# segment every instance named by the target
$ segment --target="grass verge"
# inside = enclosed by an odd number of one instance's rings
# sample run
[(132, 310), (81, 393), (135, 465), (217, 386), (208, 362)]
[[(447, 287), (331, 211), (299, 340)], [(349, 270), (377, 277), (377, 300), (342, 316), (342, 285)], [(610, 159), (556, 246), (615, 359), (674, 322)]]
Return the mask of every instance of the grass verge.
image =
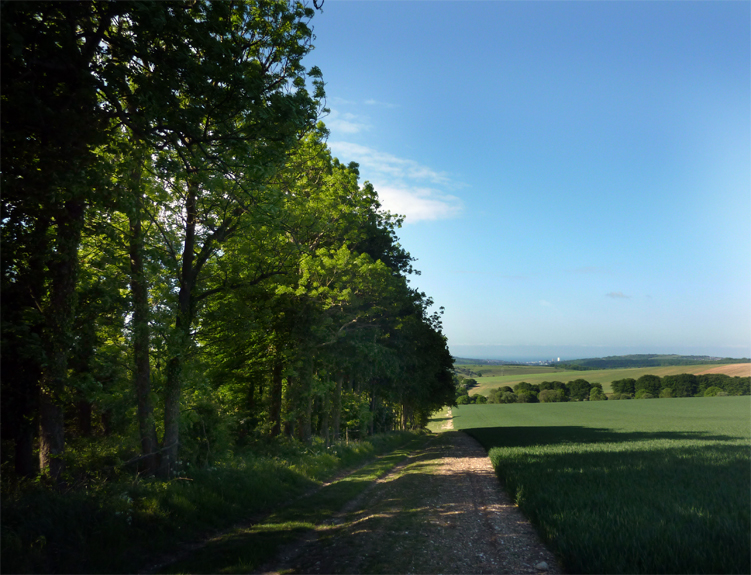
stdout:
[[(33, 484), (4, 488), (2, 500), (2, 573), (38, 573), (135, 572), (145, 564), (149, 556), (167, 551), (182, 543), (198, 539), (261, 512), (267, 511), (308, 491), (345, 469), (354, 467), (402, 445), (422, 438), (409, 433), (395, 433), (371, 437), (367, 441), (338, 445), (327, 449), (322, 446), (283, 445), (262, 454), (248, 453), (211, 468), (193, 471), (172, 481), (132, 478), (126, 481), (108, 482), (62, 494)], [(280, 530), (291, 533), (307, 524), (304, 513), (295, 519), (301, 525)], [(388, 457), (376, 460), (386, 465), (392, 460)], [(323, 488), (318, 497), (326, 497), (329, 488)], [(357, 482), (358, 472), (351, 481)]]
[(325, 522), (333, 517), (348, 502), (362, 493), (372, 482), (385, 475), (408, 455), (427, 441), (426, 436), (416, 436), (400, 447), (345, 477), (327, 485), (313, 494), (275, 512), (252, 526), (240, 528), (214, 538), (208, 544), (186, 558), (164, 568), (161, 573), (246, 573), (255, 571), (276, 555), (280, 547), (292, 542), (313, 530), (326, 530)]

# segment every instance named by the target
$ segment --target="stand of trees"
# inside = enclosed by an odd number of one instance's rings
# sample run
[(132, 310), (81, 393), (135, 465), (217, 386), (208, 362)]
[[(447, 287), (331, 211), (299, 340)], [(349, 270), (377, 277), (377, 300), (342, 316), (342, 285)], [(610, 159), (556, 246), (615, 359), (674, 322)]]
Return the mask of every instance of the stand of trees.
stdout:
[(643, 375), (639, 379), (627, 378), (611, 382), (612, 393), (608, 396), (604, 392), (600, 383), (590, 383), (583, 379), (579, 379), (565, 383), (556, 381), (533, 384), (522, 382), (512, 387), (506, 386), (491, 390), (485, 401), (479, 400), (479, 396), (466, 397), (466, 392), (458, 391), (457, 403), (521, 403), (612, 400), (681, 397), (691, 397), (739, 395), (751, 395), (751, 377), (732, 377), (722, 374), (705, 374), (701, 375), (682, 374), (661, 377), (654, 375)]
[(360, 184), (357, 164), (340, 164), (325, 145), (322, 73), (301, 63), (311, 49), (313, 9), (295, 1), (197, 2), (27, 2), (2, 4), (2, 401), (3, 477), (45, 475), (60, 483), (69, 469), (83, 464), (83, 447), (109, 442), (140, 471), (170, 477), (185, 462), (206, 464), (255, 438), (288, 435), (308, 442), (316, 434), (328, 443), (341, 437), (423, 425), (432, 411), (454, 401), (453, 362), (430, 298), (408, 285), (413, 259), (398, 243), (399, 218), (382, 211), (374, 188)]

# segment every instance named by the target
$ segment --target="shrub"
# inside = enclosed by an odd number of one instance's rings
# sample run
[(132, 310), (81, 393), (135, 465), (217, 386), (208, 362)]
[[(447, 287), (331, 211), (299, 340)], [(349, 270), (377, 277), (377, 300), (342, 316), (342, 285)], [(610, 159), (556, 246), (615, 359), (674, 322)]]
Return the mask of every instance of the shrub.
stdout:
[(704, 395), (706, 397), (711, 397), (723, 395), (727, 395), (721, 388), (716, 386), (713, 386), (706, 389), (705, 388)]
[(670, 398), (674, 397), (672, 389), (666, 387), (661, 390), (659, 397), (662, 398)]
[(471, 404), (470, 399), (468, 395), (460, 395), (460, 396), (456, 398), (456, 401), (457, 405), (462, 405)]
[(538, 403), (538, 397), (534, 393), (530, 392), (519, 392), (516, 397), (516, 402), (521, 403)]
[(540, 392), (539, 397), (539, 401), (544, 403), (551, 402), (561, 402), (565, 401), (565, 396), (562, 390), (547, 389)]
[(608, 398), (611, 400), (626, 400), (633, 399), (633, 395), (629, 393), (614, 393)]
[(600, 401), (608, 399), (606, 395), (601, 388), (593, 387), (590, 392), (589, 399), (591, 401)]
[(636, 399), (650, 399), (655, 398), (655, 396), (645, 389), (641, 389), (636, 392), (636, 393), (634, 397)]
[(500, 399), (500, 403), (516, 403), (517, 401), (517, 395), (512, 392), (503, 392)]
[(481, 395), (477, 394), (479, 395), (474, 396), (476, 405), (477, 404), (484, 404), (488, 403), (488, 398), (485, 396)]

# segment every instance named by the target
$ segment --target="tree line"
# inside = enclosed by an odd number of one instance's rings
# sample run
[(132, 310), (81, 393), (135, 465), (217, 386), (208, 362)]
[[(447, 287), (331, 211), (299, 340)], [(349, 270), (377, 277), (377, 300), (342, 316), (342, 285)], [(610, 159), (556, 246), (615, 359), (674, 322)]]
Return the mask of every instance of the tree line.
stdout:
[(751, 395), (751, 377), (731, 377), (724, 374), (681, 374), (661, 377), (654, 375), (644, 375), (637, 379), (627, 378), (611, 382), (612, 394), (605, 394), (601, 383), (590, 383), (582, 378), (565, 383), (558, 381), (545, 381), (539, 384), (521, 382), (512, 387), (504, 386), (491, 390), (487, 396), (478, 395), (468, 396), (468, 390), (475, 385), (468, 385), (466, 380), (457, 381), (456, 390), (456, 404), (564, 402), (569, 401), (591, 401), (683, 397), (700, 397), (738, 395)]
[(328, 443), (341, 437), (422, 425), (433, 410), (454, 402), (453, 362), (431, 299), (408, 283), (414, 260), (395, 235), (403, 220), (381, 209), (375, 188), (359, 182), (358, 164), (339, 162), (326, 146), (324, 82), (320, 70), (301, 64), (312, 48), (314, 10), (301, 2), (276, 0), (196, 2), (8, 2), (2, 4), (2, 404), (3, 474), (30, 477), (41, 472), (56, 482), (86, 459), (86, 446), (106, 444), (141, 472), (169, 477), (186, 461), (204, 465), (255, 439), (286, 436), (309, 442), (314, 435)]

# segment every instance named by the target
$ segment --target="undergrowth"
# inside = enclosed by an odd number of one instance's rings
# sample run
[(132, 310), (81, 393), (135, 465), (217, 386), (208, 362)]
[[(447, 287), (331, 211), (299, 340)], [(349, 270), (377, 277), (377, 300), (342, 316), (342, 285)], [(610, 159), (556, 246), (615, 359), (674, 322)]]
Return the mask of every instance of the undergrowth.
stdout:
[(134, 572), (144, 565), (152, 555), (169, 550), (181, 542), (191, 541), (260, 512), (266, 511), (305, 492), (338, 473), (393, 449), (409, 440), (415, 434), (400, 432), (373, 436), (362, 442), (338, 443), (327, 448), (320, 442), (306, 445), (286, 440), (256, 445), (244, 452), (202, 469), (185, 469), (181, 476), (168, 481), (121, 474), (114, 479), (93, 478), (65, 492), (54, 491), (38, 483), (29, 482), (3, 485), (2, 510), (2, 573), (36, 572), (41, 573)]

